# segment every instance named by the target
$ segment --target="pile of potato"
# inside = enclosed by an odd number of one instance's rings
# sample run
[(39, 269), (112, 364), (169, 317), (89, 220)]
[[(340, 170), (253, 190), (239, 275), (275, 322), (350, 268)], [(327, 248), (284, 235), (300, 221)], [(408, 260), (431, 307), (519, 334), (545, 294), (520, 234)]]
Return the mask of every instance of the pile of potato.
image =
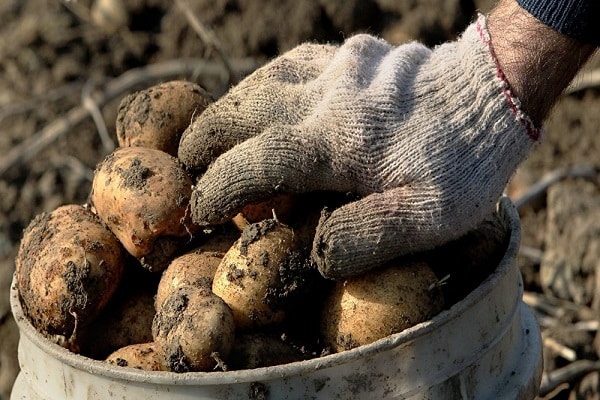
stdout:
[(248, 206), (229, 223), (202, 230), (191, 220), (190, 197), (195, 178), (176, 157), (178, 141), (186, 127), (212, 102), (210, 96), (195, 84), (175, 80), (130, 95), (122, 101), (117, 121), (117, 134), (120, 146), (97, 166), (88, 204), (63, 206), (35, 218), (24, 232), (16, 262), (16, 281), (25, 313), (38, 331), (73, 352), (121, 366), (174, 372), (228, 370), (262, 367), (306, 359), (365, 345), (433, 317), (446, 306), (439, 275), (425, 257), (391, 264), (363, 276), (336, 283), (323, 279), (310, 261), (310, 248), (321, 208), (340, 199), (334, 195), (307, 194), (302, 200), (286, 195)]

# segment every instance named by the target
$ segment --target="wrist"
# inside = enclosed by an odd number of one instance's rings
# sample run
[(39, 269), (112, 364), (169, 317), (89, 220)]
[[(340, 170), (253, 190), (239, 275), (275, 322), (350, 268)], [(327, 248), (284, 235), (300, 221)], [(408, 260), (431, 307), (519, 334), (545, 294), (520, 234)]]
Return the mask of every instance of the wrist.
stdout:
[(588, 44), (584, 44), (562, 34), (545, 25), (519, 6), (515, 0), (501, 0), (487, 18), (487, 26), (493, 51), (499, 68), (502, 72), (512, 92), (520, 101), (522, 109), (526, 112), (535, 124), (539, 126), (546, 117), (558, 98), (593, 52), (595, 47)]

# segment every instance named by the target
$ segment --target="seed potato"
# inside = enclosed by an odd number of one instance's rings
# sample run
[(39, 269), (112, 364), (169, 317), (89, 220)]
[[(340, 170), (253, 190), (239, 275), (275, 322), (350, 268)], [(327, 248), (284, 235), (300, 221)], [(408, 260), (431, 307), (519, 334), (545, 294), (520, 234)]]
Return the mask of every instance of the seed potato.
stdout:
[(225, 253), (233, 244), (239, 235), (234, 234), (231, 232), (221, 232), (211, 237), (193, 250), (175, 258), (163, 272), (157, 288), (155, 299), (155, 309), (159, 310), (162, 306), (166, 297), (178, 287), (188, 285), (205, 285), (209, 288), (211, 288), (216, 269), (218, 265), (221, 261)]
[(259, 222), (266, 219), (271, 219), (276, 217), (279, 222), (288, 223), (293, 213), (294, 203), (294, 197), (288, 194), (279, 194), (269, 199), (259, 202), (246, 205), (238, 214), (233, 217), (232, 221), (237, 228), (241, 231), (249, 224)]
[(195, 250), (175, 258), (163, 273), (160, 280), (155, 298), (155, 309), (160, 310), (166, 299), (173, 291), (180, 287), (190, 285), (203, 285), (211, 289), (214, 273), (218, 265), (223, 257), (224, 253), (209, 251)]
[(280, 335), (264, 332), (255, 332), (251, 333), (242, 333), (236, 336), (233, 348), (228, 359), (228, 367), (232, 370), (251, 369), (271, 366), (289, 363), (303, 360), (307, 358), (301, 351), (282, 339)]
[(97, 359), (102, 359), (118, 349), (129, 345), (149, 342), (153, 340), (151, 328), (153, 319), (155, 314), (153, 293), (140, 287), (132, 282), (126, 282), (128, 285), (122, 285), (113, 298), (96, 320), (91, 323), (81, 334), (81, 354)]

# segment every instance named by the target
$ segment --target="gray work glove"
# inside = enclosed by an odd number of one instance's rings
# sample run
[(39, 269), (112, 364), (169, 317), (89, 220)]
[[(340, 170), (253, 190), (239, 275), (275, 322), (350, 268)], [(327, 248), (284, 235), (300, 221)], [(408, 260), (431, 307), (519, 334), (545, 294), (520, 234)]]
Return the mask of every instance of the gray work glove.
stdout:
[(458, 39), (431, 50), (417, 43), (394, 47), (369, 35), (353, 36), (340, 46), (306, 44), (289, 51), (252, 74), (203, 112), (185, 132), (180, 143), (179, 158), (190, 167), (205, 172), (199, 179), (192, 198), (193, 219), (200, 224), (218, 224), (230, 218), (246, 203), (268, 198), (279, 192), (298, 193), (319, 190), (351, 192), (361, 195), (360, 200), (344, 205), (321, 218), (313, 245), (312, 256), (323, 276), (338, 279), (358, 274), (402, 255), (430, 249), (463, 235), (491, 213), (509, 178), (531, 149), (539, 133), (521, 111), (496, 65), (490, 49), (483, 16)]

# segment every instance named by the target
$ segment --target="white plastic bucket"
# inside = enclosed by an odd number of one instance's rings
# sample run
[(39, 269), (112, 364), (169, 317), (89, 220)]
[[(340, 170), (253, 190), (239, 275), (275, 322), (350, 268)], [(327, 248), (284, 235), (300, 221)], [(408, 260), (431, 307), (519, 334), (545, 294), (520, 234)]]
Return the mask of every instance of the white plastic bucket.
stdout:
[(11, 307), (21, 332), (18, 352), (21, 371), (13, 388), (11, 400), (126, 399), (343, 399), (533, 399), (537, 392), (542, 370), (542, 347), (539, 329), (532, 313), (522, 301), (522, 279), (515, 262), (520, 240), (520, 227), (518, 214), (509, 199), (503, 198), (499, 203), (499, 212), (510, 233), (510, 242), (502, 260), (492, 275), (462, 300), (430, 320), (366, 346), (316, 359), (257, 369), (226, 372), (192, 373), (149, 372), (110, 365), (78, 355), (48, 341), (32, 327), (24, 315), (14, 283), (11, 290)]

